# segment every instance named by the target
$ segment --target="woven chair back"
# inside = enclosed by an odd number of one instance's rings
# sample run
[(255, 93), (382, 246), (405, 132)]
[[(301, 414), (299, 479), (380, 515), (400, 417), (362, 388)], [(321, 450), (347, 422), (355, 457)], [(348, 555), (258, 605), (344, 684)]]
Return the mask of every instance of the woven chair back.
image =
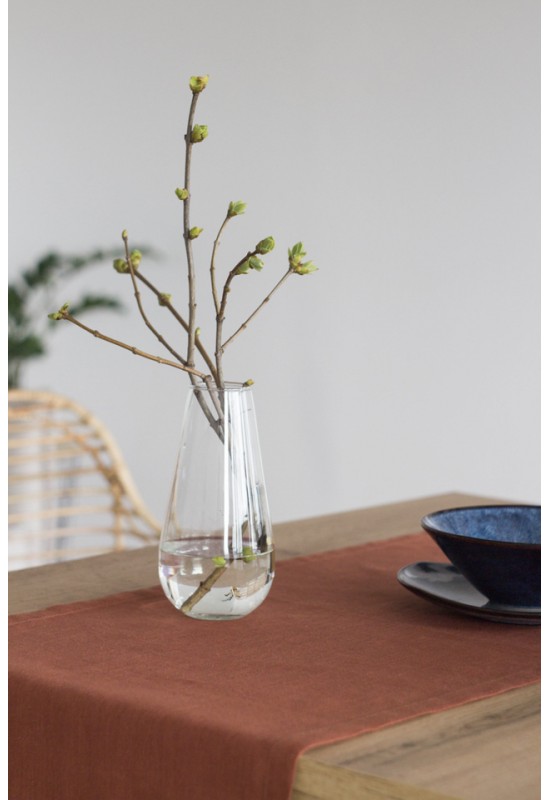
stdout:
[(117, 445), (108, 431), (89, 411), (71, 400), (56, 393), (15, 389), (9, 391), (8, 442), (9, 504), (9, 568), (13, 569), (78, 558), (157, 542), (161, 528), (143, 503)]

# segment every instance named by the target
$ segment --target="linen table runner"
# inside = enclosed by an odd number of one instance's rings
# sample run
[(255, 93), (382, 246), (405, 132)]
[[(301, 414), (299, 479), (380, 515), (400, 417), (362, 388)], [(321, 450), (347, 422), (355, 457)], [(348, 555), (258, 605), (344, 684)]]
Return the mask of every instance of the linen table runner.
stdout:
[(539, 675), (539, 629), (494, 623), (453, 613), (414, 596), (396, 582), (396, 570), (414, 560), (443, 560), (427, 535), (417, 534), (279, 563), (276, 579), (266, 602), (250, 616), (231, 622), (194, 621), (177, 612), (157, 587), (15, 616), (10, 619), (11, 725), (10, 800), (288, 800), (298, 757), (306, 749), (535, 682)]

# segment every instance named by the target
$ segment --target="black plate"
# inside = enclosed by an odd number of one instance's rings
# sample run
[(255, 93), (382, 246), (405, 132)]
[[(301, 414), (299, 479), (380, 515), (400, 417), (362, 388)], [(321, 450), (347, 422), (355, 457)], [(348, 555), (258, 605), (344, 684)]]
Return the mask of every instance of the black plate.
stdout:
[(451, 564), (424, 562), (419, 562), (403, 567), (397, 574), (397, 579), (405, 587), (414, 593), (426, 599), (460, 612), (496, 622), (529, 625), (540, 625), (541, 608), (505, 606), (492, 603), (471, 585), (461, 573)]

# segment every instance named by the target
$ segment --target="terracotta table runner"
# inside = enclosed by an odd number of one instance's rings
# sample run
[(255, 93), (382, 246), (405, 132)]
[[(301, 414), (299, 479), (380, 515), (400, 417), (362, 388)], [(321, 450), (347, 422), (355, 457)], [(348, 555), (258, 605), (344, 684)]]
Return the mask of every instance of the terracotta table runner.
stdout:
[(442, 560), (438, 550), (424, 533), (297, 559), (279, 564), (273, 589), (262, 607), (241, 621), (207, 622), (186, 619), (171, 606), (158, 586), (10, 618), (10, 800), (173, 800), (288, 800), (297, 758), (306, 749), (529, 684), (539, 680), (539, 629), (493, 623), (452, 613), (413, 596), (398, 584), (394, 575), (400, 567), (415, 560)]

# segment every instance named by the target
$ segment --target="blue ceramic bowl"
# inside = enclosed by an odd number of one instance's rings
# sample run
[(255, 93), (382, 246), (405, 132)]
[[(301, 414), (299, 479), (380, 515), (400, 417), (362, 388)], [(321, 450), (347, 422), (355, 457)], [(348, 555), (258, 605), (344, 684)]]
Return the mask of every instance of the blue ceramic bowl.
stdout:
[(525, 505), (499, 505), (456, 508), (434, 512), (422, 518), (421, 525), (434, 540), (447, 557), (469, 582), (493, 603), (509, 606), (539, 608), (541, 600), (541, 507)]

